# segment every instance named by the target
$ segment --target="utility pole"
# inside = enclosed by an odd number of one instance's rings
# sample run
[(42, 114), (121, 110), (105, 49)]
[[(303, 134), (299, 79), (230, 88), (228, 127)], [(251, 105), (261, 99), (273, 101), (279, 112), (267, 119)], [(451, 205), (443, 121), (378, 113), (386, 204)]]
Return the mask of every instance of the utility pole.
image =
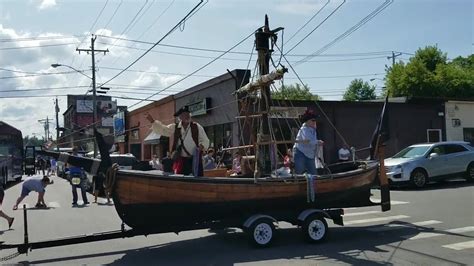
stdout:
[[(92, 88), (93, 96), (93, 130), (95, 133), (96, 129), (97, 113), (96, 92), (96, 88), (95, 67), (95, 52), (103, 52), (105, 56), (105, 54), (110, 51), (108, 50), (95, 50), (94, 44), (97, 37), (93, 35), (91, 38), (91, 49), (82, 49), (76, 48), (76, 51), (81, 52), (86, 52), (88, 55), (90, 51), (91, 52), (92, 62), (92, 80), (93, 90)], [(94, 139), (94, 158), (97, 157), (97, 144), (95, 138)]]
[(45, 119), (41, 119), (37, 121), (41, 123), (44, 125), (45, 135), (45, 141), (46, 143), (49, 139), (49, 119), (48, 117)]
[(402, 54), (401, 52), (395, 53), (393, 50), (392, 52), (392, 56), (388, 56), (387, 59), (392, 59), (392, 69), (393, 67), (394, 66), (396, 57), (401, 56)]
[(56, 122), (56, 149), (59, 153), (59, 121), (58, 114), (60, 110), (59, 111), (58, 100), (56, 96), (55, 105)]

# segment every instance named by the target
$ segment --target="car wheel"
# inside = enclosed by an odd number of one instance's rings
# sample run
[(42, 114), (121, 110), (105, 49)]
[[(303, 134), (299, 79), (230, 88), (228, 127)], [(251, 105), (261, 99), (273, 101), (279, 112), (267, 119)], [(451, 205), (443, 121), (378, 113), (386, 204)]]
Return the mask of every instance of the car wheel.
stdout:
[(314, 214), (306, 218), (302, 227), (303, 234), (306, 241), (310, 243), (317, 243), (322, 242), (327, 238), (328, 232), (328, 227), (327, 223), (324, 218), (320, 215)]
[(275, 231), (275, 227), (270, 219), (261, 218), (253, 222), (251, 226), (248, 228), (247, 233), (250, 242), (258, 247), (265, 247), (269, 246), (274, 238)]
[(468, 165), (466, 173), (466, 180), (469, 181), (474, 181), (474, 162), (472, 162)]
[(417, 188), (423, 188), (428, 182), (428, 177), (425, 171), (421, 169), (416, 169), (411, 173), (411, 177), (410, 179), (412, 184)]

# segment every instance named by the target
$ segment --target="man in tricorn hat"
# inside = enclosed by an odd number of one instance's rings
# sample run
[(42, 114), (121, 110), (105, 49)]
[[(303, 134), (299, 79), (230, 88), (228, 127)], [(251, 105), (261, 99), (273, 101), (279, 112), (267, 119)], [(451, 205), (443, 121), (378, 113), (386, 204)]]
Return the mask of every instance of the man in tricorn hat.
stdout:
[(308, 109), (300, 118), (303, 123), (297, 135), (295, 145), (294, 143), (293, 152), (295, 167), (295, 174), (302, 174), (306, 172), (313, 175), (317, 174), (315, 162), (317, 145), (321, 145), (325, 142), (317, 139), (316, 124), (316, 120), (318, 117), (313, 111)]
[(174, 162), (173, 169), (176, 174), (183, 174), (187, 175), (192, 174), (196, 176), (203, 176), (202, 159), (202, 151), (207, 149), (209, 146), (209, 140), (202, 126), (197, 123), (192, 121), (190, 112), (187, 106), (184, 106), (177, 111), (174, 116), (179, 118), (179, 122), (168, 125), (164, 125), (161, 121), (156, 120), (148, 113), (145, 115), (147, 120), (152, 124), (152, 128), (154, 132), (161, 135), (170, 137), (173, 136), (172, 153), (175, 152), (179, 156), (173, 156)]

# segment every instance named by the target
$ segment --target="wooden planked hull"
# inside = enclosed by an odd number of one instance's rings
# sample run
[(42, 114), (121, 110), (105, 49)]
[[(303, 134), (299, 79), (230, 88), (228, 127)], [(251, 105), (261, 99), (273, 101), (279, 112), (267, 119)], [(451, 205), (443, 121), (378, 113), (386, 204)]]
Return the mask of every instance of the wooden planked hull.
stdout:
[(168, 176), (145, 171), (130, 171), (122, 170), (117, 172), (113, 192), (113, 197), (118, 214), (127, 225), (133, 228), (148, 230), (158, 230), (172, 226), (176, 226), (178, 231), (183, 228), (190, 228), (196, 224), (222, 220), (234, 221), (239, 225), (240, 220), (252, 214), (260, 213), (278, 216), (280, 212), (286, 214), (293, 212), (297, 215), (300, 211), (310, 208), (338, 208), (375, 205), (370, 200), (370, 190), (377, 176), (377, 164), (373, 163), (364, 168), (330, 176), (322, 176), (314, 181), (315, 201), (308, 203), (307, 181), (304, 177), (287, 179), (271, 178), (260, 178), (256, 184), (253, 178), (232, 178), (186, 177)]

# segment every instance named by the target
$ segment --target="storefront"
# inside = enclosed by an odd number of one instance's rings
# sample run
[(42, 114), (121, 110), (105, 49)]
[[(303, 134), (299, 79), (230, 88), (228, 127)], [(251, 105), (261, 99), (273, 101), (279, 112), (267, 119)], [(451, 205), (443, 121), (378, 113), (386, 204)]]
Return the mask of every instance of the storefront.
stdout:
[(175, 105), (173, 96), (168, 96), (164, 98), (130, 112), (127, 117), (128, 133), (127, 131), (128, 141), (128, 151), (134, 155), (138, 159), (144, 161), (151, 160), (153, 154), (156, 154), (160, 158), (164, 157), (169, 149), (169, 137), (161, 136), (152, 131), (150, 122), (146, 118), (146, 114), (150, 113), (155, 119), (167, 124), (175, 123), (175, 119), (173, 115), (175, 111)]
[(224, 147), (235, 146), (239, 145), (239, 124), (236, 118), (239, 114), (238, 103), (233, 92), (243, 84), (248, 83), (250, 71), (237, 69), (195, 86), (189, 89), (175, 95), (176, 110), (186, 105), (190, 109), (193, 120), (203, 126), (207, 134), (210, 141), (210, 147), (217, 149)]

